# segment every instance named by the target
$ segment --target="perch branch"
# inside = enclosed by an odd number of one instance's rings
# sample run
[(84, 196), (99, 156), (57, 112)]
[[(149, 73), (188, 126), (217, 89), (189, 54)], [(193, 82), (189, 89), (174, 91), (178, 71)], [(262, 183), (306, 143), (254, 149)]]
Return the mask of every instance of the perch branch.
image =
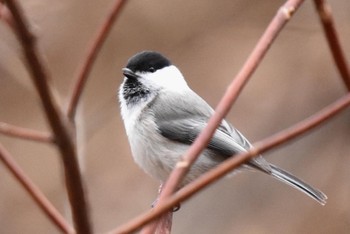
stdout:
[(178, 204), (186, 200), (205, 187), (214, 182), (253, 157), (265, 152), (290, 141), (316, 127), (333, 117), (341, 111), (350, 106), (350, 95), (349, 93), (310, 117), (284, 130), (256, 143), (250, 151), (238, 154), (228, 159), (186, 186), (181, 189), (177, 192), (169, 197), (164, 198), (163, 202), (153, 209), (142, 214), (123, 225), (109, 232), (109, 234), (114, 234), (131, 233), (139, 229), (144, 225), (157, 218), (164, 213), (170, 210)]
[[(295, 12), (300, 6), (304, 0), (289, 0), (283, 5), (282, 5), (260, 39), (242, 68), (233, 81), (228, 87), (225, 94), (216, 108), (206, 127), (199, 135), (186, 153), (181, 158), (177, 165), (182, 165), (175, 168), (170, 175), (165, 185), (161, 194), (160, 193), (158, 204), (161, 204), (163, 199), (173, 194), (181, 181), (188, 171), (190, 167), (198, 157), (201, 152), (207, 145), (218, 126), (229, 111), (233, 103), (236, 99), (246, 83), (258, 66), (271, 45), (276, 38), (283, 27), (291, 18)], [(152, 228), (146, 227), (151, 234), (156, 228), (152, 222)]]
[(222, 120), (227, 114), (230, 109), (233, 102), (235, 101), (243, 87), (246, 83), (248, 79), (254, 72), (266, 53), (272, 43), (285, 24), (287, 23), (293, 14), (303, 1), (299, 0), (300, 1), (288, 1), (280, 8), (257, 44), (253, 51), (240, 71), (228, 88), (225, 94), (218, 105), (213, 116), (209, 121), (206, 127), (197, 138), (190, 148), (182, 158), (180, 164), (188, 166), (184, 167), (178, 167), (174, 169), (165, 185), (165, 186), (159, 200), (159, 205), (161, 203), (163, 198), (168, 196), (173, 193), (181, 180), (185, 175), (189, 169), (190, 165), (195, 161), (200, 153), (208, 143), (211, 137)]
[(49, 133), (20, 127), (9, 124), (8, 123), (0, 122), (0, 132), (1, 134), (9, 136), (28, 140), (46, 143), (54, 143), (54, 139), (52, 135)]
[(334, 60), (340, 74), (349, 92), (350, 90), (350, 72), (339, 38), (338, 33), (336, 29), (330, 5), (328, 4), (326, 0), (314, 0), (315, 5), (325, 33), (327, 40), (329, 46)]
[(39, 94), (42, 105), (49, 123), (55, 136), (55, 139), (64, 165), (65, 173), (65, 179), (75, 227), (78, 234), (91, 234), (91, 229), (85, 195), (75, 149), (68, 125), (68, 121), (64, 119), (52, 97), (47, 80), (48, 80), (48, 75), (38, 54), (36, 45), (36, 41), (33, 35), (29, 30), (28, 22), (25, 18), (22, 10), (16, 0), (7, 0), (6, 2), (15, 22), (15, 33), (22, 47), (26, 63), (32, 80)]
[(74, 80), (70, 97), (68, 100), (67, 115), (70, 120), (74, 120), (73, 119), (75, 115), (78, 103), (89, 74), (91, 70), (93, 64), (97, 56), (115, 21), (126, 1), (124, 0), (116, 0), (105, 20), (101, 26), (98, 30), (93, 40), (92, 41), (91, 45), (88, 49), (85, 59), (78, 70), (76, 77)]
[(62, 232), (67, 233), (74, 233), (74, 229), (70, 226), (64, 218), (56, 209), (40, 190), (30, 179), (23, 171), (15, 161), (8, 151), (4, 148), (2, 144), (0, 144), (0, 159), (13, 175), (22, 185), (23, 187), (37, 204), (40, 208), (50, 219)]

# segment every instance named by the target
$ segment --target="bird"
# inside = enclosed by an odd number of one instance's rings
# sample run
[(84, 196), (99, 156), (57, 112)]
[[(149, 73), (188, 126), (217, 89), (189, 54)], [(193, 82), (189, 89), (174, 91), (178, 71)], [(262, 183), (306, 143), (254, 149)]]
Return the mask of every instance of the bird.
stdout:
[[(189, 87), (184, 77), (180, 71), (170, 60), (160, 53), (155, 51), (141, 51), (130, 58), (122, 71), (124, 77), (118, 93), (122, 118), (134, 160), (147, 174), (164, 183), (181, 157), (189, 148), (196, 138), (206, 126), (214, 111), (212, 107), (201, 97)], [(178, 189), (186, 185), (225, 160), (243, 152), (250, 150), (253, 146), (240, 132), (224, 119), (216, 130), (209, 143), (189, 170)], [(250, 170), (258, 171), (268, 175), (302, 192), (323, 205), (326, 203), (327, 197), (324, 193), (308, 184), (290, 173), (268, 162), (264, 157), (260, 155), (251, 159), (232, 172), (234, 174), (239, 171)]]

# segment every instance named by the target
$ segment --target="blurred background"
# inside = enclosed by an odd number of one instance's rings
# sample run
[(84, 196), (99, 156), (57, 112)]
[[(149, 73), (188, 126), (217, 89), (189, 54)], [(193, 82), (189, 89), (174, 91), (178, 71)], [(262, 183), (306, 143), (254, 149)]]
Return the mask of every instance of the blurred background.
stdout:
[[(156, 50), (166, 55), (181, 69), (190, 86), (213, 106), (217, 104), (226, 89), (245, 61), (277, 10), (284, 1), (213, 1), (209, 0), (197, 1), (137, 1), (127, 3), (105, 44), (94, 66), (83, 95), (77, 121), (80, 137), (85, 142), (80, 150), (85, 156), (81, 160), (94, 230), (99, 233), (105, 232), (123, 223), (149, 208), (157, 194), (158, 182), (147, 176), (133, 162), (120, 114), (116, 93), (122, 80), (121, 68), (125, 65), (129, 57), (141, 50)], [(350, 143), (350, 111), (346, 110), (340, 115), (306, 136), (265, 154), (269, 161), (289, 171), (325, 192), (329, 197), (327, 205), (323, 207), (303, 194), (267, 176), (257, 173), (241, 173), (234, 177), (217, 182), (183, 204), (181, 210), (174, 215), (173, 233), (245, 233), (349, 233), (350, 227)], [(347, 92), (335, 67), (312, 1), (306, 1), (280, 35), (226, 118), (253, 142), (257, 141), (283, 129), (307, 117)], [(44, 1), (21, 1), (36, 35), (47, 66), (52, 76), (52, 82), (64, 106), (78, 65), (82, 59), (94, 33), (105, 17), (113, 1)], [(4, 23), (0, 21), (0, 121), (40, 130), (49, 130), (37, 96), (22, 60), (20, 45)], [(15, 159), (62, 213), (68, 214), (61, 164), (55, 147), (48, 145), (0, 136), (0, 142), (14, 155)], [(0, 233), (59, 233), (27, 195), (4, 166), (0, 163)], [(330, 1), (345, 53), (350, 59), (350, 4), (347, 0)]]

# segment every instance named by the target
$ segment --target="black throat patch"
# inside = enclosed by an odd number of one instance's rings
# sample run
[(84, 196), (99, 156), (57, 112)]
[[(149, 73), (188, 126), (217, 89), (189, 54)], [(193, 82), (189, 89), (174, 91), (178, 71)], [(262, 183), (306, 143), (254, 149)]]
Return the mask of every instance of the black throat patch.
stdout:
[(132, 105), (143, 100), (145, 100), (149, 97), (151, 93), (150, 90), (145, 87), (139, 80), (135, 79), (126, 79), (126, 80), (123, 85), (123, 93), (122, 93), (127, 105)]

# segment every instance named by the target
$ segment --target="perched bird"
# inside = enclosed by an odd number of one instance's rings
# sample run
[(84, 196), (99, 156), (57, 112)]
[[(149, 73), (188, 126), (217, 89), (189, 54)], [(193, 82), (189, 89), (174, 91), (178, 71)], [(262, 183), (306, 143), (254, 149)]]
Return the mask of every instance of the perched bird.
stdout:
[[(189, 88), (182, 74), (177, 67), (161, 54), (153, 51), (143, 51), (131, 57), (123, 70), (124, 80), (119, 90), (119, 96), (121, 107), (121, 113), (132, 152), (135, 161), (144, 171), (164, 183), (180, 158), (188, 149), (195, 139), (204, 128), (214, 111), (206, 101)], [(182, 182), (182, 187), (225, 160), (239, 153), (249, 150), (252, 146), (242, 134), (225, 120), (223, 120), (206, 148), (192, 166)], [(261, 155), (245, 163), (240, 169), (246, 168), (262, 172), (271, 176), (303, 192), (323, 205), (325, 204), (327, 198), (325, 194), (302, 181), (291, 174), (266, 161)]]

